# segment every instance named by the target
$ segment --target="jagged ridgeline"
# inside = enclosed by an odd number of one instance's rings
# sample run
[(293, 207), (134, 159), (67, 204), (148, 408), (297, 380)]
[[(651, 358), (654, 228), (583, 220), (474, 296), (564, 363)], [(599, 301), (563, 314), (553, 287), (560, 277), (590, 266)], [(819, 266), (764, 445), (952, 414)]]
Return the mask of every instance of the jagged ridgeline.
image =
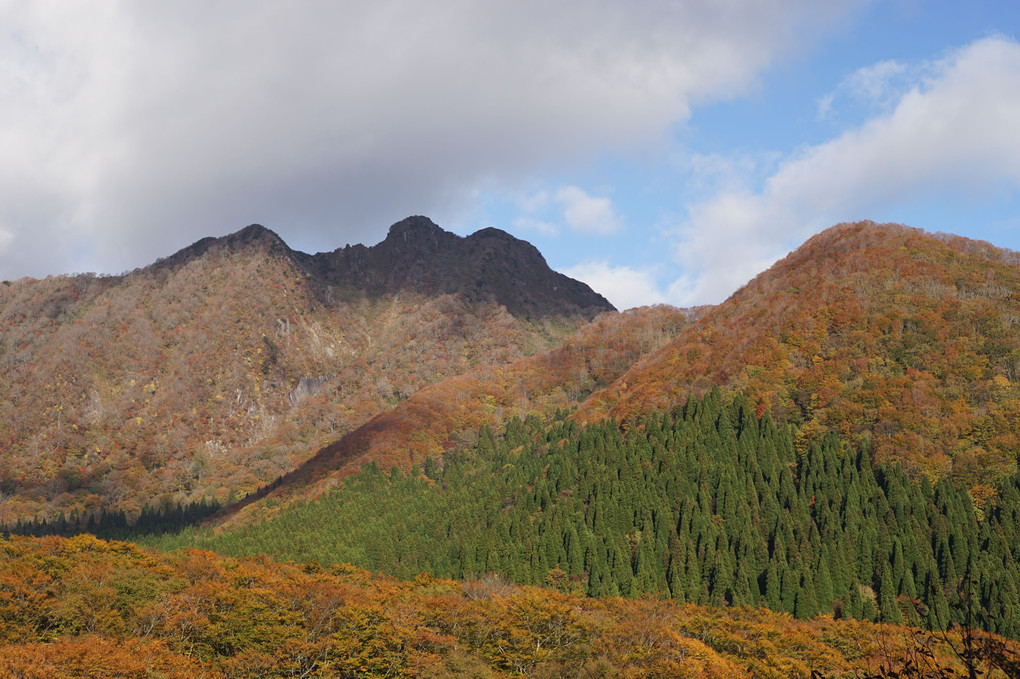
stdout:
[(491, 227), (462, 238), (419, 216), (394, 223), (385, 240), (373, 246), (353, 245), (314, 255), (293, 250), (270, 230), (255, 224), (223, 238), (206, 238), (150, 266), (119, 276), (78, 275), (19, 280), (0, 286), (0, 524), (69, 522), (71, 515), (123, 514), (133, 523), (146, 506), (163, 511), (209, 500), (226, 503), (232, 493), (242, 496), (303, 464), (319, 450), (431, 385), (476, 369), (503, 366), (553, 348), (612, 305), (584, 284), (551, 270), (537, 248)]
[(715, 389), (703, 400), (694, 399), (669, 414), (650, 416), (625, 431), (613, 422), (583, 427), (564, 418), (512, 420), (499, 441), (483, 429), (474, 452), (426, 460), (423, 469), (407, 474), (370, 467), (340, 489), (316, 501), (289, 507), (269, 522), (218, 535), (186, 533), (141, 541), (163, 546), (196, 545), (231, 555), (266, 553), (302, 561), (347, 562), (407, 579), (423, 571), (452, 578), (500, 572), (520, 584), (539, 584), (593, 596), (662, 593), (692, 603), (762, 606), (803, 618), (830, 612), (842, 617), (917, 623), (940, 629), (969, 615), (984, 628), (1015, 638), (1020, 636), (1020, 579), (1016, 551), (1020, 538), (1020, 476), (1001, 485), (998, 499), (979, 509), (953, 482), (912, 482), (894, 466), (873, 467), (865, 444), (849, 445), (831, 434), (811, 441), (806, 431), (775, 423), (767, 413), (759, 418), (742, 394), (727, 400)]

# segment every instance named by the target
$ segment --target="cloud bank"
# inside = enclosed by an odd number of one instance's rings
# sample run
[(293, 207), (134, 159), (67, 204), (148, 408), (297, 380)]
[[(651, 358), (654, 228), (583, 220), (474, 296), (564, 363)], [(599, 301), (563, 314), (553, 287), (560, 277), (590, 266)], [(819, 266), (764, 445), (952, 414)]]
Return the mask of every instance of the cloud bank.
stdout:
[(643, 269), (625, 266), (614, 266), (603, 260), (584, 262), (564, 269), (560, 272), (570, 277), (587, 283), (591, 288), (604, 296), (619, 310), (641, 306), (668, 303), (668, 296), (658, 290), (655, 267)]
[[(1020, 56), (1020, 43), (1003, 37), (990, 37), (975, 42), (915, 70), (922, 75), (895, 100), (887, 111), (825, 143), (808, 147), (786, 158), (758, 191), (732, 186), (687, 207), (687, 220), (677, 229), (676, 259), (687, 275), (673, 285), (670, 300), (681, 305), (718, 302), (812, 234), (836, 223), (880, 216), (886, 209), (920, 199), (934, 200), (951, 194), (975, 201), (1020, 189)], [(860, 73), (865, 94), (886, 96), (883, 77), (903, 74), (903, 69), (882, 65)]]
[[(0, 277), (92, 269), (117, 271), (141, 265), (205, 235), (224, 233), (256, 221), (275, 228), (297, 247), (313, 249), (380, 240), (388, 224), (410, 214), (452, 215), (482, 183), (509, 184), (540, 171), (656, 141), (701, 102), (741, 94), (781, 53), (797, 48), (859, 4), (785, 0), (779, 3), (651, 0), (640, 4), (575, 0), (550, 4), (534, 0), (337, 3), (328, 1), (120, 3), (0, 0), (0, 146)], [(609, 227), (581, 214), (574, 223), (580, 230)]]

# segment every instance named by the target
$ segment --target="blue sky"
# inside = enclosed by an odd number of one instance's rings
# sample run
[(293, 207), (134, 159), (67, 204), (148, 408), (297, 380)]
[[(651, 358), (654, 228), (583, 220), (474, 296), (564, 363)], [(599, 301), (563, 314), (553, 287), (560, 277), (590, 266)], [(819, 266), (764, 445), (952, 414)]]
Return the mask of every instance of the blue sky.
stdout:
[(841, 221), (869, 219), (956, 233), (1020, 251), (1020, 10), (1015, 2), (747, 0), (621, 3), (609, 0), (511, 1), (243, 2), (109, 3), (0, 0), (0, 224), (0, 279), (83, 271), (117, 272), (145, 265), (207, 235), (222, 235), (257, 221), (277, 231), (293, 247), (312, 252), (382, 240), (390, 223), (422, 213), (461, 235), (492, 225), (535, 243), (554, 268), (586, 281), (620, 308), (653, 303), (688, 305), (718, 302), (816, 232)]
[[(1016, 40), (1020, 19), (1020, 4), (1001, 2), (896, 2), (870, 4), (852, 13), (826, 36), (764, 70), (746, 93), (693, 108), (689, 119), (677, 124), (659, 148), (604, 156), (590, 165), (559, 176), (535, 177), (529, 198), (545, 195), (541, 209), (523, 209), (519, 196), (491, 191), (479, 198), (478, 214), (493, 225), (511, 224), (518, 235), (535, 243), (554, 267), (589, 282), (621, 307), (660, 302), (682, 305), (719, 302), (751, 276), (825, 226), (858, 219), (900, 223), (989, 241), (996, 245), (1020, 251), (1020, 181), (1015, 164), (994, 168), (975, 187), (951, 171), (916, 179), (891, 177), (888, 196), (847, 183), (847, 195), (834, 195), (826, 206), (794, 211), (787, 223), (755, 223), (753, 228), (771, 234), (762, 245), (742, 258), (740, 238), (706, 245), (703, 254), (716, 270), (731, 259), (735, 272), (723, 276), (673, 251), (690, 241), (683, 229), (700, 227), (690, 213), (735, 188), (760, 197), (770, 176), (802, 154), (891, 116), (911, 90), (928, 91), (963, 61), (980, 61), (979, 47), (1001, 48), (1010, 54), (1001, 82), (993, 80), (988, 84), (1013, 88), (1004, 102), (1015, 112), (1015, 124), (998, 129), (1004, 149), (1016, 149), (1020, 126), (1016, 95), (1020, 80)], [(555, 196), (557, 185), (575, 186), (601, 200), (614, 227), (578, 238)], [(838, 184), (841, 167), (835, 163), (823, 166)], [(970, 130), (949, 128), (937, 136), (968, 135)], [(899, 171), (924, 175), (922, 168), (909, 163)], [(957, 162), (947, 150), (946, 164)], [(718, 220), (703, 220), (707, 229)], [(884, 162), (881, 152), (871, 160)], [(699, 274), (706, 285), (697, 288)]]

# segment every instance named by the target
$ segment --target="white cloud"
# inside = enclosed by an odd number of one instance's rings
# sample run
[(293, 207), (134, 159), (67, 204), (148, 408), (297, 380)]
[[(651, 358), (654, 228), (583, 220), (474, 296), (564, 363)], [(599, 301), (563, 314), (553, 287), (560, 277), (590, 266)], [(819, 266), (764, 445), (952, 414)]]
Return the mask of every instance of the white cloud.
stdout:
[(550, 197), (548, 191), (543, 190), (539, 190), (529, 194), (519, 196), (516, 201), (518, 207), (523, 211), (530, 214), (544, 210), (550, 201)]
[(568, 186), (558, 189), (555, 195), (555, 199), (562, 209), (565, 222), (572, 231), (580, 233), (606, 235), (617, 232), (620, 228), (620, 220), (613, 208), (609, 198), (591, 196), (581, 189), (574, 186)]
[(637, 306), (665, 303), (669, 300), (660, 290), (656, 281), (656, 271), (654, 267), (643, 269), (624, 266), (612, 266), (606, 261), (588, 261), (560, 271), (570, 277), (587, 283), (591, 288), (605, 297), (620, 311)]
[(843, 80), (834, 91), (821, 98), (818, 105), (818, 116), (825, 119), (832, 114), (837, 98), (846, 97), (875, 106), (884, 107), (889, 106), (905, 92), (904, 87), (909, 88), (910, 81), (917, 78), (917, 73), (906, 64), (893, 60), (885, 60), (870, 66), (860, 68)]
[(782, 162), (760, 192), (730, 188), (688, 208), (688, 217), (679, 232), (677, 255), (689, 278), (682, 287), (682, 304), (717, 302), (811, 234), (838, 222), (869, 218), (881, 221), (883, 211), (921, 198), (936, 199), (950, 193), (974, 200), (1020, 187), (1020, 43), (1004, 38), (988, 38), (977, 41), (919, 70), (929, 73), (899, 98), (891, 110), (825, 143), (802, 150)]
[(708, 189), (743, 187), (762, 167), (774, 164), (780, 157), (775, 153), (743, 154), (730, 154), (714, 153), (708, 154), (691, 153), (676, 157), (673, 163), (684, 172), (684, 184), (690, 191), (703, 192)]
[(536, 232), (546, 236), (554, 236), (558, 234), (558, 229), (551, 223), (537, 219), (526, 217), (521, 217), (514, 220), (513, 224), (516, 229)]
[(656, 141), (700, 102), (739, 95), (781, 54), (800, 48), (864, 0), (821, 4), (808, 0), (785, 0), (779, 3), (651, 0), (636, 5), (608, 0), (572, 0), (551, 4), (533, 0), (340, 3), (317, 0), (287, 2), (68, 3), (52, 0), (25, 3), (0, 0), (0, 149), (0, 226), (15, 236), (0, 252), (0, 271), (12, 276), (73, 268), (125, 269), (144, 263), (202, 236), (223, 233), (258, 220), (297, 244), (325, 249), (351, 242), (375, 242), (390, 223), (409, 214), (456, 212), (482, 183), (509, 186), (535, 173)]

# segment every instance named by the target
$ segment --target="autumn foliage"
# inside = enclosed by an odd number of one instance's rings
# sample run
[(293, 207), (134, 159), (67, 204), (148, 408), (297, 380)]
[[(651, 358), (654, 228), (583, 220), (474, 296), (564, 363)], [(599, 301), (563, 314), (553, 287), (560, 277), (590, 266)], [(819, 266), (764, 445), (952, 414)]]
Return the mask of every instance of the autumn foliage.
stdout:
[(264, 504), (251, 504), (266, 497), (285, 501), (318, 496), (370, 462), (387, 471), (395, 465), (407, 471), (414, 464), (422, 465), (428, 457), (439, 459), (450, 450), (471, 449), (482, 425), (500, 431), (511, 417), (535, 413), (546, 417), (558, 411), (572, 411), (585, 397), (613, 382), (643, 356), (672, 339), (688, 322), (687, 314), (670, 306), (637, 308), (620, 314), (603, 314), (551, 350), (504, 365), (485, 366), (429, 386), (325, 448), (274, 484), (233, 507), (224, 525), (247, 521), (252, 514), (269, 515)]
[[(431, 384), (482, 366), (497, 367), (552, 347), (599, 311), (577, 306), (576, 291), (559, 284), (565, 296), (558, 312), (514, 298), (520, 311), (513, 316), (494, 292), (461, 273), (447, 285), (435, 266), (403, 241), (341, 250), (337, 257), (381, 258), (393, 249), (402, 257), (420, 259), (414, 271), (434, 289), (416, 291), (379, 284), (365, 261), (358, 271), (371, 280), (345, 279), (336, 284), (308, 269), (320, 259), (291, 251), (274, 233), (256, 226), (221, 239), (206, 239), (159, 263), (119, 276), (78, 275), (19, 280), (0, 285), (0, 525), (26, 519), (124, 511), (133, 520), (147, 504), (157, 509), (207, 499), (222, 502), (245, 494), (295, 468), (316, 451)], [(519, 241), (486, 236), (476, 245), (431, 225), (423, 237), (435, 236), (432, 258), (457, 256), (448, 250), (470, 246), (490, 255), (495, 247), (523, 249)], [(485, 276), (489, 263), (466, 262)]]
[[(807, 623), (763, 610), (706, 608), (657, 600), (585, 599), (542, 589), (510, 586), (494, 578), (461, 583), (424, 576), (408, 582), (395, 581), (346, 566), (323, 568), (281, 564), (266, 560), (235, 560), (195, 551), (156, 556), (127, 544), (81, 536), (74, 538), (17, 538), (0, 542), (0, 675), (32, 677), (231, 677), (280, 676), (358, 677), (411, 676), (661, 677), (806, 676), (813, 670), (840, 677), (875, 669), (913, 643), (910, 629), (826, 618)], [(938, 661), (948, 667), (959, 666), (945, 644), (935, 647)]]
[(1015, 474), (1020, 437), (1020, 255), (961, 237), (928, 234), (917, 229), (866, 222), (840, 225), (819, 234), (689, 326), (678, 337), (637, 364), (610, 387), (592, 395), (578, 413), (585, 422), (610, 414), (625, 421), (650, 411), (684, 402), (689, 394), (702, 394), (715, 385), (741, 389), (781, 420), (809, 424), (805, 434), (816, 438), (826, 431), (869, 439), (877, 461), (896, 460), (913, 476), (927, 475), (932, 481), (948, 475), (967, 484), (976, 498), (987, 498), (996, 480)]

